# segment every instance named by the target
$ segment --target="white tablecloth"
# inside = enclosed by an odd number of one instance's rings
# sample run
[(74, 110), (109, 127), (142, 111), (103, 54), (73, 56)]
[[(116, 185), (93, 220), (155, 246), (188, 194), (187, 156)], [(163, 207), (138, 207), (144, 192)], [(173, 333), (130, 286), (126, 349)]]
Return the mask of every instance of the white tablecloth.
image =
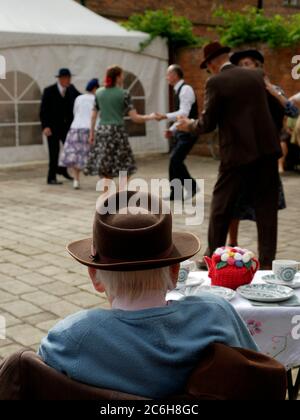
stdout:
[[(276, 359), (289, 369), (300, 366), (300, 336), (298, 339), (294, 338), (295, 334), (300, 335), (300, 306), (294, 307), (278, 307), (252, 306), (250, 302), (242, 297), (237, 293), (230, 303), (234, 306), (247, 325), (255, 341), (262, 352)], [(193, 277), (205, 279), (204, 285), (210, 285), (210, 280), (207, 272), (192, 272)], [(263, 283), (262, 276), (268, 274), (272, 274), (272, 272), (266, 271), (258, 271), (252, 283)], [(295, 293), (300, 301), (300, 289), (295, 289)], [(298, 323), (293, 325), (293, 320), (295, 321), (298, 316)]]

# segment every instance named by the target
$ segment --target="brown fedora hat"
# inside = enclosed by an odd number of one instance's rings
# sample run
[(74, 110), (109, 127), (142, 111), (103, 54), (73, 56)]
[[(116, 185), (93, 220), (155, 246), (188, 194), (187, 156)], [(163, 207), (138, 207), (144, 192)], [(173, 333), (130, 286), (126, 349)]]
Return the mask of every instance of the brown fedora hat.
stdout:
[(207, 44), (206, 46), (205, 46), (203, 51), (204, 53), (204, 59), (201, 64), (199, 68), (203, 69), (207, 68), (207, 63), (218, 56), (227, 53), (231, 52), (231, 48), (226, 46), (222, 46), (218, 41)]
[[(131, 191), (124, 191), (107, 197), (95, 214), (93, 230), (93, 238), (86, 239), (70, 243), (67, 247), (68, 252), (79, 262), (84, 265), (98, 269), (116, 271), (135, 271), (163, 267), (182, 262), (196, 254), (200, 249), (200, 241), (196, 236), (190, 233), (172, 232), (172, 217), (171, 213), (161, 199), (150, 194)], [(108, 212), (107, 209), (110, 205), (115, 207), (113, 212)]]

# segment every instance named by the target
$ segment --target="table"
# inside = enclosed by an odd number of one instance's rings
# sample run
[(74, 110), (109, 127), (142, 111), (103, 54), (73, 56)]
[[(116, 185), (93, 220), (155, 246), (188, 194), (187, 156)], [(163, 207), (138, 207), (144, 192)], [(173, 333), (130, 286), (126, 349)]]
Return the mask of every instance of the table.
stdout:
[[(299, 370), (295, 384), (293, 384), (292, 377), (292, 369), (300, 367), (300, 306), (291, 307), (275, 306), (252, 306), (251, 302), (243, 298), (237, 293), (230, 303), (233, 305), (246, 324), (252, 336), (262, 353), (274, 358), (284, 365), (287, 369), (288, 375), (289, 395), (290, 399), (294, 399), (298, 394), (300, 386), (300, 369)], [(205, 279), (204, 285), (210, 285), (210, 280), (207, 272), (192, 272), (193, 278)], [(260, 271), (256, 273), (253, 283), (264, 283), (261, 276), (273, 273), (270, 271)], [(295, 289), (295, 293), (300, 301), (300, 289)]]

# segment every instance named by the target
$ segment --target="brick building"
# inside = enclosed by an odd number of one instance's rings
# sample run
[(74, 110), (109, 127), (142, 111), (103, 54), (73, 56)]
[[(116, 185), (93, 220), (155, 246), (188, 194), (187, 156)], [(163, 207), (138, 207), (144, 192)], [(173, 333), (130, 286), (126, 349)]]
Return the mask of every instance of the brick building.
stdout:
[(95, 12), (109, 19), (120, 21), (125, 20), (134, 13), (141, 13), (148, 9), (152, 10), (171, 7), (181, 15), (188, 17), (193, 22), (196, 34), (205, 34), (209, 26), (214, 26), (217, 22), (212, 16), (214, 10), (220, 6), (233, 10), (239, 10), (246, 6), (253, 6), (255, 7), (262, 6), (267, 13), (271, 15), (277, 13), (281, 15), (300, 12), (300, 0), (188, 0), (164, 0), (163, 3), (159, 0), (141, 0), (139, 3), (134, 0), (76, 0)]
[[(139, 3), (134, 0), (76, 0), (84, 4), (92, 10), (110, 19), (118, 21), (126, 20), (131, 14), (144, 12), (147, 9), (157, 9), (171, 7), (180, 15), (188, 17), (193, 23), (196, 34), (203, 35), (208, 35), (211, 39), (215, 37), (214, 28), (218, 21), (212, 16), (215, 9), (221, 5), (231, 10), (240, 10), (246, 6), (262, 6), (268, 15), (280, 14), (281, 15), (287, 15), (295, 13), (300, 13), (300, 0), (197, 0), (164, 0), (163, 7), (161, 0), (141, 0)], [(291, 76), (291, 71), (293, 66), (291, 60), (294, 55), (300, 55), (300, 46), (286, 49), (276, 49), (272, 50), (263, 45), (258, 45), (258, 48), (263, 51), (266, 57), (266, 62), (265, 69), (271, 80), (282, 87), (289, 96), (300, 91), (300, 81), (293, 80)], [(176, 61), (181, 64), (185, 72), (185, 79), (194, 86), (198, 96), (200, 108), (203, 100), (203, 89), (207, 74), (199, 69), (199, 65), (202, 53), (200, 49), (184, 48), (177, 52)]]

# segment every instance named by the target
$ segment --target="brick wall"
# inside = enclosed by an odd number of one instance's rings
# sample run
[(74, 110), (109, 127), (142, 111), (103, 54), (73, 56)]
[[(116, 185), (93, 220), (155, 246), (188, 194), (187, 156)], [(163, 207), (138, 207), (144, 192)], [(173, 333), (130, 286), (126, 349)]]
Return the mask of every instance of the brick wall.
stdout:
[[(138, 2), (135, 0), (85, 0), (86, 7), (103, 16), (117, 21), (127, 19), (132, 13), (141, 13), (148, 9), (154, 10), (163, 8), (172, 7), (179, 15), (183, 15), (189, 18), (194, 23), (196, 33), (201, 33), (205, 32), (205, 26), (215, 24), (216, 20), (212, 18), (212, 14), (215, 9), (221, 5), (232, 10), (240, 10), (246, 6), (257, 6), (258, 0), (188, 0), (163, 0), (142, 0)], [(283, 0), (264, 0), (264, 9), (269, 14), (278, 13), (282, 15), (300, 12), (299, 8), (283, 6)]]
[[(282, 87), (286, 92), (288, 96), (290, 96), (300, 91), (300, 80), (298, 81), (294, 80), (291, 75), (291, 71), (293, 67), (291, 60), (294, 55), (300, 55), (300, 45), (298, 47), (271, 50), (266, 46), (261, 45), (257, 47), (264, 53), (266, 62), (265, 66), (265, 70), (272, 82)], [(184, 48), (179, 51), (176, 58), (177, 63), (183, 67), (185, 74), (185, 79), (194, 86), (201, 105), (203, 102), (203, 87), (208, 76), (206, 72), (198, 68), (202, 58), (202, 53), (201, 49)]]
[[(148, 9), (152, 10), (169, 7), (173, 7), (177, 14), (186, 16), (193, 22), (195, 33), (213, 39), (217, 38), (214, 28), (217, 22), (212, 16), (213, 12), (218, 6), (222, 5), (232, 10), (240, 10), (246, 6), (257, 6), (258, 0), (188, 0), (164, 0), (163, 3), (159, 0), (141, 0), (139, 3), (134, 0), (86, 0), (85, 2), (87, 7), (105, 17), (118, 21), (124, 20), (134, 13), (141, 13)], [(266, 60), (265, 70), (272, 82), (277, 84), (285, 90), (288, 96), (300, 91), (300, 81), (296, 81), (292, 79), (291, 74), (292, 65), (291, 60), (294, 55), (300, 55), (300, 44), (298, 48), (281, 49), (271, 50), (264, 46), (257, 46), (264, 52)], [(202, 50), (186, 48), (179, 50), (175, 61), (183, 67), (186, 81), (194, 87), (198, 97), (200, 110), (203, 106), (203, 89), (208, 76), (206, 72), (199, 69), (199, 65), (202, 55)], [(267, 14), (272, 15), (276, 13), (282, 15), (286, 15), (296, 13), (300, 13), (300, 8), (290, 7), (283, 7), (283, 0), (264, 0), (264, 9)], [(207, 148), (200, 147), (200, 152), (204, 154), (207, 153)], [(199, 148), (196, 148), (196, 152), (199, 152)]]
[[(286, 93), (289, 97), (298, 92), (300, 92), (300, 80), (298, 81), (294, 80), (291, 75), (291, 71), (293, 67), (291, 60), (294, 55), (300, 55), (300, 44), (299, 47), (270, 50), (267, 46), (260, 45), (256, 46), (265, 54), (265, 70), (273, 83), (278, 85), (283, 88)], [(202, 53), (201, 49), (184, 48), (179, 51), (176, 58), (177, 63), (182, 66), (185, 74), (185, 80), (193, 86), (197, 94), (199, 105), (199, 109), (203, 110), (204, 87), (208, 74), (199, 68), (202, 57)], [(194, 148), (194, 153), (199, 153), (206, 156), (209, 152), (206, 143), (208, 135), (200, 139), (200, 143)]]

